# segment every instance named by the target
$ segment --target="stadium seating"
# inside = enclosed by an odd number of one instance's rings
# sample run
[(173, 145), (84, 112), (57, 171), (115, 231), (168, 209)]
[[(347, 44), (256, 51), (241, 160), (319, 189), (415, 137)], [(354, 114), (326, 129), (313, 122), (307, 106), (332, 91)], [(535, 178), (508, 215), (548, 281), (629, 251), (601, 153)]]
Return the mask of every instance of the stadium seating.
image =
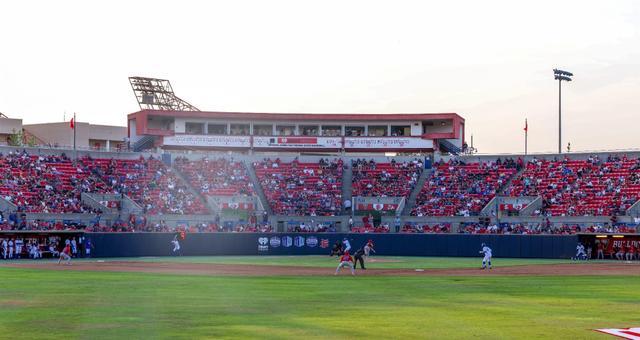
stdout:
[(450, 233), (451, 229), (451, 225), (447, 223), (443, 224), (427, 225), (429, 224), (422, 224), (406, 223), (400, 230), (401, 233), (432, 233), (430, 234), (437, 233)]
[(640, 198), (640, 160), (624, 157), (610, 157), (606, 160), (602, 160), (597, 156), (592, 156), (585, 160), (572, 160), (568, 158), (561, 160), (548, 160), (534, 159), (526, 164), (526, 168), (521, 175), (514, 179), (507, 191), (509, 196), (540, 195), (543, 199), (543, 207), (538, 213), (549, 216), (606, 216), (616, 214), (624, 214), (629, 207)]
[(274, 213), (282, 215), (313, 216), (333, 216), (340, 212), (342, 204), (341, 200), (342, 196), (341, 190), (342, 182), (343, 160), (322, 160), (317, 163), (301, 163), (297, 159), (289, 163), (276, 160), (266, 159), (253, 164), (257, 177)]
[(24, 153), (11, 153), (4, 155), (0, 155), (0, 195), (17, 206), (19, 211), (24, 212), (57, 213), (85, 213), (94, 212), (91, 208), (81, 203), (81, 193), (95, 190), (95, 181), (86, 173), (78, 172), (68, 157), (63, 154), (59, 156), (35, 156)]
[(190, 192), (186, 186), (182, 185), (171, 169), (158, 160), (151, 158), (147, 160), (143, 158), (132, 160), (81, 158), (79, 162), (79, 169), (90, 174), (103, 183), (96, 186), (96, 190), (100, 193), (125, 194), (142, 206), (148, 214), (205, 214), (207, 210), (201, 200)]
[(352, 162), (353, 176), (353, 196), (378, 197), (406, 197), (410, 195), (411, 191), (415, 186), (422, 171), (423, 167), (422, 161), (418, 160), (410, 162), (397, 162), (394, 160), (388, 163), (377, 163), (373, 160), (358, 159)]
[(186, 176), (192, 186), (203, 194), (213, 196), (237, 196), (241, 195), (252, 196), (254, 193), (253, 185), (247, 172), (247, 170), (242, 162), (235, 161), (222, 158), (214, 159), (203, 158), (196, 161), (190, 161), (183, 157), (178, 157), (175, 161), (176, 168)]
[(417, 198), (416, 205), (412, 210), (412, 215), (417, 216), (470, 216), (477, 215), (482, 209), (496, 194), (499, 189), (516, 173), (517, 163), (511, 160), (507, 161), (482, 163), (470, 163), (452, 162), (435, 164), (433, 172), (425, 183)]

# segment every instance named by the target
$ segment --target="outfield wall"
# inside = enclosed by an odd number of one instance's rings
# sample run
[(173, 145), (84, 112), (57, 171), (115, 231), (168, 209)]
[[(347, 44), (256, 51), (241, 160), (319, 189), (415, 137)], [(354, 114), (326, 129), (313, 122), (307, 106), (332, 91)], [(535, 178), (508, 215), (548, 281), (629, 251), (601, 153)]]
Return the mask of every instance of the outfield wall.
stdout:
[[(370, 239), (374, 241), (377, 255), (404, 256), (437, 256), (468, 257), (479, 256), (480, 244), (485, 242), (492, 248), (494, 257), (527, 258), (569, 258), (575, 254), (575, 248), (578, 241), (578, 236), (524, 235), (472, 235), (450, 234), (352, 234), (330, 233), (195, 233), (186, 235), (186, 239), (181, 241), (182, 255), (189, 256), (228, 255), (328, 255), (333, 244), (345, 237), (349, 239), (354, 251)], [(85, 233), (86, 237), (91, 239), (94, 247), (93, 252), (94, 257), (118, 257), (163, 256), (172, 255), (170, 241), (174, 238), (175, 233)]]

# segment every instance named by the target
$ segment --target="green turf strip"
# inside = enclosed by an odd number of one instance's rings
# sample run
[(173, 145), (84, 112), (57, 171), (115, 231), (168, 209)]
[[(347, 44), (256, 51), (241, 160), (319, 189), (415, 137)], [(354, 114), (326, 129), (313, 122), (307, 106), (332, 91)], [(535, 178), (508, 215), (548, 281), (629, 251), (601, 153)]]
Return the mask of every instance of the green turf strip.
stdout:
[(34, 338), (43, 339), (54, 338), (77, 339), (245, 338), (376, 339), (380, 338), (507, 339), (545, 338), (560, 339), (608, 338), (591, 330), (594, 328), (639, 326), (640, 280), (636, 277), (396, 277), (227, 277), (188, 276), (130, 273), (58, 271), (0, 268), (0, 336), (9, 339)]

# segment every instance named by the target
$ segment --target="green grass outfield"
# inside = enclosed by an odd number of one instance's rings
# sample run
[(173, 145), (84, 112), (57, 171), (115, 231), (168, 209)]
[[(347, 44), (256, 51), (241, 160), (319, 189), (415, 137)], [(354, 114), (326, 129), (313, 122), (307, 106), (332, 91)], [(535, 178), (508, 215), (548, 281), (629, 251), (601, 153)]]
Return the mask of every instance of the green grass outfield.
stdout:
[[(10, 339), (33, 338), (97, 339), (222, 338), (284, 338), (349, 339), (406, 338), (461, 339), (475, 338), (502, 339), (550, 338), (559, 339), (610, 338), (591, 329), (640, 326), (640, 279), (636, 276), (597, 276), (545, 277), (534, 276), (448, 277), (427, 276), (379, 277), (324, 276), (320, 277), (219, 277), (196, 275), (61, 271), (7, 268), (0, 263), (0, 337)], [(307, 257), (226, 257), (143, 258), (142, 261), (178, 261), (202, 263), (239, 263), (274, 265), (310, 265), (334, 268), (336, 258), (312, 256)], [(457, 268), (479, 266), (478, 258), (407, 258), (383, 257), (397, 262), (371, 263), (371, 268)], [(568, 261), (508, 259), (494, 259), (497, 265), (547, 264)]]

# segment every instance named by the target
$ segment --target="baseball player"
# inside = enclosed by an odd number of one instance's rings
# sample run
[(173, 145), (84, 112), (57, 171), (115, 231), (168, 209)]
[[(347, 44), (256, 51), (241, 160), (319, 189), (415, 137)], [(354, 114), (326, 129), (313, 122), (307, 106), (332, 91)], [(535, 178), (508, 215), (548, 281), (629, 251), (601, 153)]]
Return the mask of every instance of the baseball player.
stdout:
[(582, 243), (577, 243), (579, 244), (576, 247), (576, 255), (574, 259), (575, 260), (584, 260), (586, 259), (586, 255), (584, 245), (580, 244)]
[(22, 250), (23, 248), (24, 242), (22, 238), (17, 238), (15, 241), (16, 254), (16, 258), (20, 259), (22, 254)]
[(180, 255), (180, 245), (176, 235), (172, 241), (171, 242), (173, 246), (173, 248), (172, 252), (177, 255)]
[(71, 248), (70, 244), (66, 244), (62, 251), (61, 253), (60, 251), (60, 256), (58, 262), (59, 265), (63, 259), (64, 260), (65, 260), (67, 265), (71, 265)]
[(334, 275), (337, 275), (341, 268), (345, 267), (345, 266), (350, 268), (352, 276), (353, 275), (355, 275), (355, 270), (353, 262), (354, 261), (352, 257), (349, 253), (348, 251), (345, 251), (343, 255), (340, 258), (340, 262), (335, 271)]
[(375, 251), (373, 247), (373, 242), (372, 240), (368, 240), (367, 244), (363, 248), (366, 261), (370, 255), (370, 253), (372, 250), (375, 254)]
[(6, 239), (3, 239), (1, 244), (2, 246), (2, 255), (5, 260), (7, 259), (8, 253), (8, 243)]
[(617, 259), (622, 261), (624, 257), (625, 252), (625, 248), (624, 245), (620, 245), (620, 246), (617, 251), (615, 255)]
[(602, 242), (598, 242), (597, 246), (597, 259), (601, 259), (604, 260), (604, 243)]
[(635, 255), (636, 251), (634, 243), (629, 243), (631, 244), (627, 247), (626, 258), (627, 261), (631, 261), (634, 260)]
[(343, 244), (343, 251), (346, 253), (350, 251), (351, 250), (351, 246), (349, 240), (345, 237), (342, 242)]
[(13, 259), (14, 255), (14, 243), (13, 239), (9, 239), (8, 245), (9, 253), (8, 257), (9, 259)]
[(488, 269), (492, 268), (491, 264), (492, 252), (491, 248), (490, 248), (484, 243), (481, 244), (482, 249), (479, 253), (484, 255), (484, 257), (482, 263), (482, 269), (486, 269), (488, 264)]
[(338, 256), (342, 254), (343, 246), (342, 242), (339, 240), (337, 240), (332, 249), (330, 256), (331, 257), (334, 255), (338, 255)]
[(77, 257), (78, 248), (77, 246), (77, 242), (75, 238), (74, 237), (71, 241), (71, 247), (72, 253), (71, 253), (73, 257)]
[(50, 253), (54, 258), (59, 256), (60, 254), (60, 252), (56, 250), (57, 246), (57, 242), (56, 244), (52, 243), (50, 243), (48, 248)]
[(90, 238), (86, 238), (84, 242), (85, 248), (85, 257), (90, 258), (91, 256), (91, 250), (93, 247), (92, 243)]

